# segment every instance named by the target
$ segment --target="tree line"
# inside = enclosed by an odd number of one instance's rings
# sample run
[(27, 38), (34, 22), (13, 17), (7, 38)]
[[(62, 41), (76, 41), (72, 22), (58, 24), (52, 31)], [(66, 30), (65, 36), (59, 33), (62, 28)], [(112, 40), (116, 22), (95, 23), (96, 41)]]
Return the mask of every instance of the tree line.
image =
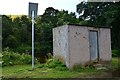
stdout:
[[(52, 28), (65, 24), (71, 23), (75, 24), (79, 23), (79, 19), (76, 18), (76, 14), (74, 12), (68, 13), (69, 12), (64, 10), (58, 11), (60, 10), (55, 9), (52, 7), (47, 7), (43, 15), (40, 15), (35, 18), (35, 53), (52, 53)], [(3, 26), (2, 34), (3, 36), (3, 49), (7, 47), (9, 47), (11, 50), (16, 51), (22, 53), (22, 52), (26, 53), (28, 53), (26, 52), (31, 53), (31, 20), (28, 16), (24, 15), (20, 17), (17, 17), (12, 20), (13, 19), (9, 16), (3, 15), (2, 19), (4, 20), (2, 22)]]
[(120, 49), (120, 2), (81, 2), (83, 3), (79, 3), (77, 6), (77, 11), (80, 15), (83, 11), (85, 13), (78, 17), (81, 18), (85, 21), (81, 22), (84, 24), (94, 25), (101, 26), (107, 26), (111, 28), (112, 44), (112, 49)]
[[(35, 53), (41, 53), (45, 54), (48, 53), (52, 53), (52, 45), (53, 41), (52, 36), (52, 29), (58, 26), (71, 23), (72, 24), (76, 24), (91, 25), (102, 26), (106, 26), (110, 27), (112, 26), (111, 30), (112, 40), (112, 49), (120, 49), (120, 2), (116, 3), (109, 2), (105, 3), (98, 3), (86, 2), (82, 2), (78, 4), (76, 8), (77, 8), (77, 13), (79, 14), (79, 18), (76, 17), (76, 13), (75, 12), (71, 12), (69, 13), (68, 11), (64, 10), (59, 11), (58, 9), (54, 9), (53, 7), (48, 7), (43, 14), (36, 17), (35, 22)], [(3, 40), (2, 38), (3, 45), (3, 49), (7, 47), (16, 52), (23, 53), (31, 53), (31, 20), (28, 16), (24, 15), (20, 17), (17, 17), (13, 19), (9, 16), (3, 15), (2, 18), (2, 25), (3, 27), (2, 32)]]

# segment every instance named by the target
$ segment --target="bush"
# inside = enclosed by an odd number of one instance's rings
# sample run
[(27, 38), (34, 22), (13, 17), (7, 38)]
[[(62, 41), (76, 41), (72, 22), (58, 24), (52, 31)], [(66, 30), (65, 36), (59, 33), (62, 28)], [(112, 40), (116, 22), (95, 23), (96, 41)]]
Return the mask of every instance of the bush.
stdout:
[(60, 71), (64, 71), (69, 69), (63, 64), (59, 61), (53, 58), (50, 59), (49, 58), (45, 64), (40, 64), (39, 68), (47, 67), (50, 68), (54, 68)]
[(52, 59), (48, 59), (47, 64), (49, 68), (54, 68), (62, 64), (57, 60), (53, 58)]
[(19, 59), (19, 55), (20, 57), (19, 53), (17, 56), (16, 53), (12, 52), (4, 51), (3, 53), (2, 51), (3, 57), (2, 56), (3, 62), (3, 66), (12, 65), (16, 64), (17, 63), (21, 64), (18, 59)]
[(120, 57), (120, 50), (112, 50), (112, 56), (115, 57)]
[[(22, 54), (16, 53), (12, 51), (4, 51), (2, 52), (3, 58), (2, 56), (3, 62), (3, 66), (8, 66), (12, 65), (10, 66), (15, 65), (27, 64), (31, 64), (32, 60), (32, 59), (31, 55), (25, 54), (24, 53)], [(38, 63), (38, 61), (35, 57), (35, 63)]]
[(81, 65), (73, 65), (75, 66), (71, 69), (74, 71), (76, 71), (80, 72), (83, 68), (82, 69)]
[(73, 66), (72, 71), (83, 72), (89, 71), (93, 71), (97, 69), (92, 65), (93, 64), (82, 66), (84, 65), (77, 64)]
[(13, 50), (16, 52), (23, 53), (31, 53), (32, 48), (30, 47), (32, 46), (26, 45), (22, 45)]
[(59, 66), (57, 66), (56, 69), (60, 71), (65, 71), (69, 69), (66, 67), (61, 66), (63, 67)]
[[(24, 63), (25, 64), (31, 64), (32, 60), (32, 56), (27, 54), (25, 54), (23, 53), (20, 58), (20, 61)], [(37, 59), (35, 57), (35, 63), (38, 63)]]
[(45, 64), (41, 64), (37, 67), (40, 68), (46, 67), (45, 66)]

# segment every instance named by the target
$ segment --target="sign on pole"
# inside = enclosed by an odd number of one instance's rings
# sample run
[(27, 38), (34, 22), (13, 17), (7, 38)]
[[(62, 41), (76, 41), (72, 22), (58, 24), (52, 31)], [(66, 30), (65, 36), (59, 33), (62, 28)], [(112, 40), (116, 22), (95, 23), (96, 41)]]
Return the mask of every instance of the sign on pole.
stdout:
[(33, 18), (32, 17), (32, 11), (34, 11), (34, 17), (38, 16), (37, 15), (38, 7), (38, 3), (33, 3), (29, 2), (29, 17)]
[(29, 2), (29, 15), (32, 19), (32, 70), (34, 70), (34, 19), (37, 15), (38, 5), (38, 3), (33, 3)]

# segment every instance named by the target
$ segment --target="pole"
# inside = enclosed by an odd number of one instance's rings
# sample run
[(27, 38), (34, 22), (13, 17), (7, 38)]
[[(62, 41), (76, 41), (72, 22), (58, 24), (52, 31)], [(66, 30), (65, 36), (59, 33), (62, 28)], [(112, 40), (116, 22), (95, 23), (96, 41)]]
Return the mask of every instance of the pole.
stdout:
[(32, 70), (34, 70), (34, 11), (32, 11)]

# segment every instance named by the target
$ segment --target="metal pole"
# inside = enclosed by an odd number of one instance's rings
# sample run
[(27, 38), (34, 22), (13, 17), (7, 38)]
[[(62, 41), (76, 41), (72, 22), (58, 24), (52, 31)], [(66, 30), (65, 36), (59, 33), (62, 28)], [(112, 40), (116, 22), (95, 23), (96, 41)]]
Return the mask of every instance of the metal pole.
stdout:
[(34, 70), (34, 11), (32, 11), (32, 70)]

